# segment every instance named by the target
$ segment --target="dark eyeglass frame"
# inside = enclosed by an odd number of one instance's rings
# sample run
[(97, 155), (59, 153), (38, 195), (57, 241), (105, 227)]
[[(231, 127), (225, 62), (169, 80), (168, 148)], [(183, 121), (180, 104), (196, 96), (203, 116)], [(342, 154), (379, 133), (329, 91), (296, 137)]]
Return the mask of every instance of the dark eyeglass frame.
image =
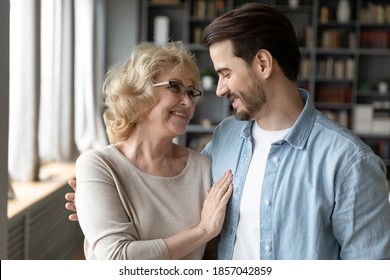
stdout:
[(182, 84), (179, 82), (170, 80), (168, 81), (162, 82), (154, 84), (151, 86), (155, 87), (167, 85), (171, 92), (175, 95), (179, 97), (183, 98), (185, 93), (186, 93), (191, 100), (197, 102), (202, 98), (203, 94), (202, 90), (197, 89), (192, 86), (187, 88)]

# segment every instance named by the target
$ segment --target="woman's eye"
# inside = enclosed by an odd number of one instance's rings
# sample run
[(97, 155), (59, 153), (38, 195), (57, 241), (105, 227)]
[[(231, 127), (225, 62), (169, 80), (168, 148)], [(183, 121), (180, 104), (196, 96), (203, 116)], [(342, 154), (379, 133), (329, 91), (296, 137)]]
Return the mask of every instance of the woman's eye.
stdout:
[(170, 87), (172, 91), (176, 93), (180, 93), (180, 85), (175, 83), (172, 83)]
[(187, 92), (188, 95), (192, 98), (197, 96), (197, 92), (193, 89), (188, 89)]

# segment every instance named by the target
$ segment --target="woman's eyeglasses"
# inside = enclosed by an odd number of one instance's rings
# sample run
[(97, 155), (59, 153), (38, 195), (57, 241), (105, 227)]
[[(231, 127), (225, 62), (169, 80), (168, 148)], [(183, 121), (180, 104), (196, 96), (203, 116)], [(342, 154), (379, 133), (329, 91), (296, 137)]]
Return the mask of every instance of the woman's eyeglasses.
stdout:
[(181, 98), (183, 98), (185, 94), (187, 94), (191, 100), (196, 102), (200, 100), (203, 94), (203, 92), (193, 87), (190, 87), (186, 88), (185, 86), (178, 82), (174, 81), (168, 81), (164, 82), (158, 83), (151, 85), (154, 87), (167, 85), (171, 92), (175, 95)]

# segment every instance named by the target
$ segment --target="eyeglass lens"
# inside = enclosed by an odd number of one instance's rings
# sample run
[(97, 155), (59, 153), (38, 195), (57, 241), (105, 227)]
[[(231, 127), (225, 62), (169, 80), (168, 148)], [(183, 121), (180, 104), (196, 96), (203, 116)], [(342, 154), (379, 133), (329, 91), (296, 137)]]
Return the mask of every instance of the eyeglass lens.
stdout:
[(187, 93), (190, 98), (196, 98), (201, 96), (202, 94), (200, 91), (194, 88), (185, 88), (182, 84), (175, 82), (170, 82), (170, 87), (172, 91), (176, 94), (180, 95), (184, 95), (184, 93)]

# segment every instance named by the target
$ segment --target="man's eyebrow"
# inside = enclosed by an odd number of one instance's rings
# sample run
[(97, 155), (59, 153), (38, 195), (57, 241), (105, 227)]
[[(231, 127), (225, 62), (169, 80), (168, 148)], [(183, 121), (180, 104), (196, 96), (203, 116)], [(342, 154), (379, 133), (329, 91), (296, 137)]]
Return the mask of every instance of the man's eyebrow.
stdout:
[(218, 74), (224, 71), (226, 71), (231, 70), (229, 68), (225, 67), (221, 68), (215, 70)]

